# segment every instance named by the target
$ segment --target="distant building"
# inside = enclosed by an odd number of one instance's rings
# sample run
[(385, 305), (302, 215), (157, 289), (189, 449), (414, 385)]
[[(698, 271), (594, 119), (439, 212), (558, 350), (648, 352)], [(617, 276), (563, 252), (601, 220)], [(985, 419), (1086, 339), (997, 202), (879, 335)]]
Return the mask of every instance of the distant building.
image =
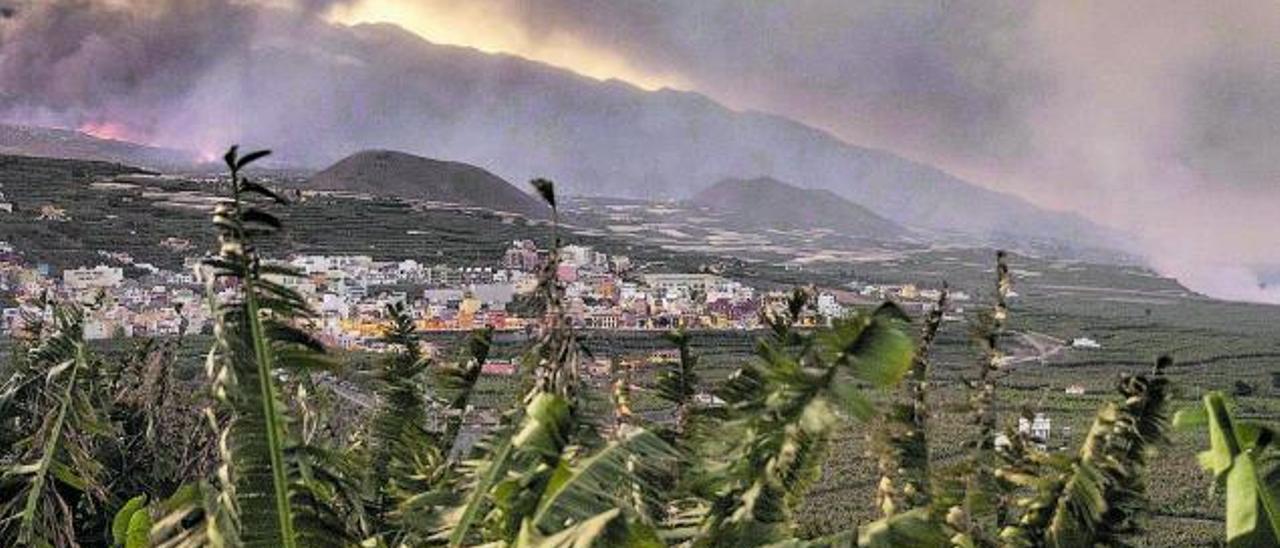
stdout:
[(113, 288), (119, 286), (124, 280), (123, 269), (116, 267), (101, 265), (91, 268), (70, 269), (63, 271), (63, 282), (69, 288), (77, 290), (100, 288)]
[(1046, 414), (1037, 412), (1030, 421), (1025, 417), (1019, 417), (1018, 428), (1018, 433), (1028, 434), (1039, 443), (1042, 447), (1049, 442), (1051, 431), (1051, 420)]
[(566, 245), (561, 248), (561, 258), (564, 263), (579, 266), (589, 266), (594, 264), (594, 253), (592, 248), (588, 246), (572, 245)]
[(1087, 392), (1084, 386), (1080, 384), (1073, 384), (1066, 387), (1065, 394), (1070, 395), (1083, 395)]
[(835, 295), (828, 293), (820, 293), (817, 299), (817, 310), (820, 315), (827, 318), (841, 318), (845, 316), (845, 308), (837, 302)]
[(611, 311), (599, 311), (589, 314), (585, 319), (585, 323), (586, 327), (601, 329), (616, 329), (620, 323), (620, 315)]
[(721, 407), (725, 405), (726, 401), (713, 394), (703, 391), (694, 394), (692, 399), (695, 404), (701, 407)]
[(481, 373), (484, 375), (510, 376), (515, 374), (517, 370), (516, 364), (509, 360), (488, 360), (481, 366)]
[(1071, 347), (1075, 348), (1092, 349), (1099, 349), (1103, 347), (1095, 340), (1085, 337), (1080, 337), (1072, 340)]
[(511, 247), (505, 252), (503, 263), (505, 267), (509, 269), (523, 271), (527, 272), (536, 270), (540, 263), (540, 259), (536, 245), (530, 240), (518, 240), (513, 242)]
[(649, 287), (659, 290), (681, 289), (699, 291), (705, 293), (709, 287), (717, 283), (721, 278), (711, 274), (690, 274), (678, 273), (676, 274), (644, 274), (644, 281)]
[(577, 264), (567, 263), (558, 265), (557, 272), (557, 277), (561, 282), (568, 283), (572, 283), (578, 280), (578, 269)]
[(680, 359), (680, 352), (676, 349), (659, 349), (651, 351), (648, 357), (648, 362), (653, 364), (672, 363), (677, 363)]
[(515, 286), (511, 284), (501, 284), (493, 283), (491, 284), (475, 284), (470, 287), (470, 291), (473, 296), (489, 307), (500, 309), (504, 308), (513, 300), (515, 293)]

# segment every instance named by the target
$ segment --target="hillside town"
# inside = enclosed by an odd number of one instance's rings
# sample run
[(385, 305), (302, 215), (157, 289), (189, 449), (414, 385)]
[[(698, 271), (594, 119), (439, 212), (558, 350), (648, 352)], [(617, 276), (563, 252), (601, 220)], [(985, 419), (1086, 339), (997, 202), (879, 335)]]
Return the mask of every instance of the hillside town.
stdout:
[[(462, 331), (489, 326), (501, 332), (531, 332), (537, 318), (530, 301), (549, 253), (528, 239), (511, 242), (500, 263), (489, 267), (459, 267), (446, 264), (427, 264), (414, 260), (382, 261), (366, 256), (296, 255), (283, 261), (301, 275), (294, 277), (275, 276), (274, 280), (300, 293), (317, 313), (315, 329), (326, 344), (341, 348), (379, 349), (387, 304), (404, 303), (410, 308), (422, 332)], [(212, 329), (199, 258), (188, 258), (181, 270), (167, 270), (134, 261), (125, 253), (99, 252), (104, 264), (52, 272), (48, 265), (30, 265), (9, 245), (0, 241), (0, 295), (11, 296), (0, 304), (0, 326), (6, 334), (19, 332), (42, 295), (84, 303), (87, 315), (84, 334), (90, 339), (208, 333)], [(759, 326), (762, 309), (784, 306), (789, 295), (782, 291), (764, 291), (710, 273), (640, 273), (626, 256), (605, 254), (587, 246), (569, 245), (562, 247), (556, 275), (564, 287), (569, 317), (579, 328), (613, 330), (662, 330), (678, 327), (712, 330), (749, 330)], [(909, 286), (862, 286), (858, 292), (820, 292), (802, 321), (815, 324), (844, 316), (851, 305), (891, 296), (923, 305), (938, 293)]]

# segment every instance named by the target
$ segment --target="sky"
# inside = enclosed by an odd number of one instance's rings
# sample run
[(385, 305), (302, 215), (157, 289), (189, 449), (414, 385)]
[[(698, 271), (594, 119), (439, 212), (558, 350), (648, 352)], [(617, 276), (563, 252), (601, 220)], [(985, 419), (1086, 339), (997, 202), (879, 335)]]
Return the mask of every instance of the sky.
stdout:
[[(0, 0), (18, 15), (6, 17), (0, 9), (0, 107), (27, 120), (59, 120), (68, 109), (108, 110), (118, 97), (129, 94), (167, 95), (187, 86), (253, 31), (247, 21), (264, 6), (292, 11), (301, 20), (320, 18), (334, 23), (391, 22), (434, 42), (526, 57), (600, 79), (616, 78), (649, 90), (665, 87), (696, 91), (732, 107), (777, 113), (828, 131), (853, 144), (884, 149), (1053, 209), (1074, 211), (1132, 234), (1159, 270), (1218, 297), (1280, 302), (1280, 287), (1262, 287), (1256, 272), (1280, 266), (1280, 87), (1280, 10), (1272, 0), (1163, 1), (957, 0), (635, 0)], [(130, 138), (128, 129), (90, 118), (91, 129)], [(22, 15), (39, 10), (44, 17), (24, 21)], [(14, 99), (40, 94), (39, 104)]]

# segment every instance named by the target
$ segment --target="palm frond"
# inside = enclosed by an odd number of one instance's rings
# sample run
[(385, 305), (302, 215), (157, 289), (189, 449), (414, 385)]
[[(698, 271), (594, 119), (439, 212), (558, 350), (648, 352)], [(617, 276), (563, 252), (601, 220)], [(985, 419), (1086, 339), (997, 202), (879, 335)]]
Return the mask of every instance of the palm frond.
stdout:
[(614, 546), (632, 548), (656, 548), (665, 546), (654, 530), (649, 527), (626, 519), (620, 510), (615, 508), (601, 513), (549, 536), (541, 536), (527, 521), (513, 546), (521, 548), (585, 548), (593, 546)]
[(895, 403), (881, 419), (871, 435), (871, 447), (877, 455), (877, 465), (881, 478), (876, 493), (877, 507), (885, 517), (907, 509), (924, 507), (930, 502), (930, 456), (926, 433), (926, 425), (928, 418), (928, 381), (930, 365), (929, 354), (940, 327), (947, 304), (948, 292), (944, 284), (938, 300), (925, 318), (920, 337), (904, 387), (909, 403)]
[(426, 430), (428, 415), (422, 380), (430, 363), (418, 352), (418, 340), (412, 318), (402, 304), (389, 305), (387, 312), (392, 321), (383, 339), (395, 348), (384, 361), (375, 378), (379, 403), (370, 422), (370, 472), (366, 481), (366, 491), (373, 500), (374, 528), (379, 533), (395, 528), (419, 535), (428, 535), (436, 512), (449, 499), (438, 496), (448, 477), (444, 454), (448, 447)]
[(1180, 429), (1207, 428), (1210, 446), (1198, 455), (1201, 466), (1214, 475), (1215, 481), (1226, 489), (1226, 527), (1225, 534), (1227, 545), (1233, 547), (1276, 545), (1280, 540), (1280, 490), (1276, 483), (1277, 432), (1268, 426), (1240, 419), (1232, 412), (1230, 402), (1220, 392), (1205, 394), (1201, 407), (1179, 411), (1174, 421)]
[(491, 350), (493, 341), (493, 330), (491, 326), (471, 331), (466, 344), (466, 356), (460, 356), (456, 364), (446, 364), (434, 369), (434, 377), (439, 393), (444, 395), (446, 402), (446, 423), (445, 430), (439, 441), (439, 446), (444, 453), (452, 454), (465, 417), (473, 391), (480, 377), (483, 365), (487, 360)]
[(1099, 411), (1074, 460), (1045, 455), (1038, 458), (1044, 466), (1039, 473), (996, 473), (1003, 479), (1015, 485), (1036, 489), (1036, 495), (1023, 502), (1024, 513), (1018, 523), (1004, 528), (1000, 534), (1002, 541), (1014, 546), (1040, 546), (1063, 547), (1122, 543), (1122, 537), (1138, 531), (1137, 518), (1146, 506), (1144, 477), (1148, 459), (1156, 444), (1164, 441), (1167, 422), (1168, 381), (1161, 372), (1167, 362), (1162, 359), (1151, 376), (1140, 375), (1125, 378), (1118, 389), (1125, 400), (1107, 404)]
[[(884, 313), (862, 314), (813, 335), (794, 334), (787, 320), (779, 321), (772, 339), (761, 341), (758, 348), (759, 360), (729, 382), (734, 388), (726, 393), (736, 417), (724, 428), (739, 434), (739, 441), (721, 452), (721, 465), (710, 464), (702, 489), (713, 502), (700, 530), (698, 542), (716, 545), (762, 544), (786, 539), (792, 531), (792, 510), (811, 482), (818, 478), (831, 431), (842, 415), (866, 418), (870, 407), (856, 389), (858, 378), (884, 385), (902, 377), (910, 366), (912, 350), (910, 339), (900, 331), (897, 317)], [(792, 306), (789, 313), (798, 314), (798, 306)]]
[(860, 528), (857, 540), (857, 546), (876, 548), (889, 548), (903, 546), (949, 546), (949, 535), (940, 522), (925, 508), (915, 508), (884, 517)]
[[(226, 516), (218, 522), (234, 525), (240, 543), (247, 546), (292, 546), (321, 534), (330, 538), (343, 527), (335, 525), (321, 484), (309, 481), (313, 476), (306, 464), (287, 456), (309, 454), (291, 433), (286, 408), (276, 384), (279, 376), (321, 363), (315, 356), (321, 345), (295, 325), (312, 314), (298, 293), (266, 277), (254, 244), (255, 239), (278, 231), (282, 225), (275, 217), (254, 205), (255, 193), (240, 172), (251, 160), (264, 156), (258, 152), (239, 159), (235, 147), (225, 156), (231, 172), (232, 197), (215, 208), (214, 223), (219, 235), (219, 255), (207, 260), (210, 308), (214, 311), (216, 344), (209, 356), (208, 367), (216, 399), (223, 405), (215, 421), (222, 432), (219, 513)], [(214, 290), (219, 281), (236, 289), (230, 298), (219, 301)], [(276, 276), (286, 275), (279, 269), (272, 269)], [(307, 520), (300, 531), (299, 520)]]
[[(449, 529), (448, 537), (450, 546), (460, 546), (473, 540), (474, 528), (486, 515), (486, 508), (495, 507), (489, 519), (497, 522), (496, 530), (499, 536), (509, 538), (517, 532), (526, 515), (532, 515), (550, 472), (551, 467), (558, 463), (561, 453), (568, 444), (572, 422), (569, 404), (562, 396), (545, 393), (535, 395), (525, 408), (522, 420), (515, 434), (504, 439), (491, 457), (476, 466), (475, 478), (464, 506), (456, 511)], [(516, 489), (516, 485), (523, 485), (524, 489)]]
[(95, 439), (110, 432), (97, 413), (100, 402), (93, 401), (95, 392), (90, 385), (93, 365), (85, 347), (82, 334), (83, 314), (75, 307), (56, 306), (51, 309), (52, 327), (28, 353), (30, 372), (43, 371), (42, 383), (23, 407), (32, 414), (21, 422), (36, 426), (32, 434), (18, 441), (15, 447), (15, 463), (4, 466), (0, 475), (0, 539), (12, 545), (76, 545), (74, 513), (80, 505), (90, 508), (105, 501), (107, 494), (101, 482), (104, 467), (95, 457)]
[(427, 417), (426, 402), (418, 378), (429, 366), (429, 362), (420, 357), (412, 322), (402, 304), (388, 305), (388, 314), (393, 322), (384, 338), (393, 348), (376, 374), (376, 392), (379, 404), (370, 423), (372, 474), (370, 478), (374, 486), (383, 486), (393, 479), (390, 469), (412, 463), (416, 452), (435, 445), (426, 429)]
[(206, 482), (202, 481), (182, 486), (162, 502), (156, 505), (155, 514), (161, 517), (152, 525), (149, 537), (151, 545), (156, 548), (194, 548), (235, 546), (238, 542), (236, 524), (222, 522), (222, 518), (230, 518), (220, 508), (225, 505), (218, 499), (225, 493)]
[(678, 456), (668, 444), (655, 434), (639, 427), (626, 427), (618, 437), (577, 464), (560, 470), (552, 478), (532, 519), (533, 525), (542, 531), (554, 531), (568, 523), (579, 523), (610, 508), (628, 508), (632, 517), (646, 518), (645, 506), (658, 504), (659, 498), (656, 486), (644, 483), (643, 479), (657, 474)]
[[(973, 329), (974, 339), (982, 351), (982, 356), (978, 363), (978, 376), (970, 383), (971, 389), (969, 403), (974, 422), (978, 427), (978, 433), (971, 443), (970, 467), (968, 465), (963, 507), (955, 510), (965, 516), (964, 522), (970, 525), (967, 530), (960, 532), (970, 541), (980, 538), (993, 529), (1004, 526), (1008, 513), (1000, 501), (999, 485), (995, 479), (993, 466), (996, 461), (995, 440), (999, 432), (996, 373), (1003, 369), (1004, 356), (1000, 348), (1000, 339), (1004, 336), (1008, 317), (1008, 296), (1013, 286), (1005, 251), (997, 251), (994, 303), (992, 309), (980, 315)], [(982, 519), (984, 515), (993, 517), (992, 523)]]
[(686, 431), (692, 410), (693, 399), (697, 392), (700, 380), (696, 372), (698, 358), (691, 350), (691, 338), (688, 332), (682, 329), (670, 332), (665, 336), (668, 341), (677, 347), (679, 354), (679, 359), (675, 369), (664, 371), (659, 375), (656, 386), (656, 395), (675, 407), (675, 419), (672, 428), (673, 440), (680, 440)]

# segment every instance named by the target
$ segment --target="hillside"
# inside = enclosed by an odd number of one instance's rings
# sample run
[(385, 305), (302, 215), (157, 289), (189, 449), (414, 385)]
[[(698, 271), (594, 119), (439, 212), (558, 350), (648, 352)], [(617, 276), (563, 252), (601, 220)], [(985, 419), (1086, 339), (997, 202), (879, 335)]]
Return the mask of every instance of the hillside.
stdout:
[[(983, 241), (1054, 240), (1073, 246), (1112, 247), (1121, 239), (1074, 214), (1047, 211), (1017, 197), (988, 190), (937, 169), (883, 151), (855, 146), (817, 129), (771, 114), (734, 111), (700, 94), (671, 90), (647, 91), (619, 81), (599, 81), (517, 57), (433, 44), (392, 25), (317, 26), (299, 30), (306, 43), (283, 40), (261, 45), (224, 77), (253, 83), (229, 100), (255, 119), (236, 128), (241, 142), (270, 144), (282, 162), (322, 167), (359, 149), (384, 148), (481, 165), (510, 182), (539, 176), (554, 179), (566, 194), (639, 198), (687, 199), (716, 180), (766, 176), (804, 187), (826, 189), (853, 200), (900, 225), (967, 234)], [(304, 88), (307, 101), (280, 102), (277, 98), (295, 96)]]
[[(323, 167), (362, 149), (386, 149), (480, 165), (510, 182), (545, 176), (556, 181), (564, 194), (652, 199), (687, 199), (714, 181), (763, 175), (804, 187), (830, 190), (900, 225), (962, 235), (971, 241), (1018, 248), (1026, 242), (1048, 242), (1068, 253), (1086, 248), (1125, 249), (1125, 239), (1074, 214), (1045, 210), (1013, 195), (992, 191), (929, 166), (882, 151), (849, 144), (826, 132), (777, 115), (732, 110), (700, 94), (671, 90), (647, 91), (619, 81), (599, 81), (522, 58), (434, 44), (392, 25), (344, 26), (311, 22), (297, 33), (307, 40), (276, 40), (257, 45), (229, 73), (218, 73), (218, 81), (243, 82), (221, 97), (240, 112), (253, 112), (252, 122), (228, 112), (206, 121), (223, 138), (211, 143), (205, 133), (169, 143), (188, 150), (227, 146), (232, 141), (271, 147), (281, 165)], [(161, 168), (181, 158), (182, 153), (99, 139), (62, 129), (39, 135), (27, 128), (0, 130), (0, 152), (109, 160)], [(307, 100), (279, 101), (281, 97), (299, 97)]]
[[(1260, 390), (1244, 404), (1269, 418), (1277, 416), (1272, 372), (1280, 343), (1273, 335), (1280, 307), (1214, 301), (1190, 294), (1174, 282), (1137, 269), (1013, 256), (1018, 294), (1009, 323), (1015, 359), (1029, 361), (1001, 381), (1010, 410), (1027, 405), (1052, 413), (1064, 443), (1076, 443), (1087, 431), (1100, 394), (1110, 394), (1118, 371), (1146, 370), (1152, 357), (1174, 348), (1178, 365), (1169, 371), (1170, 378), (1198, 394), (1201, 388), (1231, 389), (1240, 380)], [(183, 257), (201, 255), (218, 247), (209, 222), (209, 199), (226, 191), (224, 186), (177, 178), (128, 175), (129, 168), (100, 163), (8, 157), (0, 159), (0, 188), (15, 205), (14, 213), (0, 212), (0, 239), (9, 240), (29, 264), (49, 263), (56, 278), (64, 267), (122, 263), (97, 251), (120, 252), (171, 270), (181, 268)], [(546, 224), (508, 221), (487, 211), (416, 207), (395, 198), (358, 199), (340, 196), (316, 196), (276, 209), (287, 228), (281, 240), (262, 247), (272, 257), (289, 253), (366, 254), (382, 260), (411, 258), (428, 263), (470, 267), (497, 264), (512, 239), (531, 238), (540, 243), (550, 238)], [(637, 265), (657, 265), (674, 272), (690, 272), (705, 264), (725, 265), (724, 276), (763, 288), (787, 288), (804, 284), (835, 290), (853, 279), (886, 284), (909, 282), (932, 288), (942, 280), (975, 297), (956, 304), (970, 311), (944, 326), (932, 353), (939, 408), (963, 400), (974, 357), (966, 321), (987, 302), (981, 292), (991, 285), (990, 250), (921, 247), (880, 261), (807, 263), (801, 270), (785, 269), (767, 261), (730, 261), (634, 238), (630, 231), (589, 236), (578, 227), (564, 234), (568, 241), (630, 256)], [(853, 426), (832, 443), (833, 465), (825, 468), (821, 487), (806, 494), (801, 513), (805, 529), (819, 535), (877, 515), (860, 494), (878, 478), (874, 463), (867, 460), (864, 432)], [(1162, 455), (1159, 473), (1173, 480), (1153, 484), (1152, 499), (1160, 510), (1152, 518), (1152, 530), (1187, 537), (1186, 546), (1211, 538), (1221, 527), (1221, 515), (1202, 494), (1204, 484), (1195, 455), (1201, 440), (1181, 432)], [(726, 377), (751, 352), (753, 334), (721, 331), (701, 334), (695, 347), (710, 380)], [(658, 329), (632, 333), (594, 334), (585, 341), (599, 357), (631, 348), (646, 353), (665, 344)], [(967, 423), (962, 413), (939, 413), (939, 463), (955, 463)], [(666, 202), (621, 204), (570, 198), (564, 201), (606, 217), (651, 210), (654, 217), (677, 217)], [(1099, 350), (1061, 349), (1036, 364), (1023, 335), (1038, 341), (1088, 336), (1104, 345)], [(511, 401), (509, 380), (491, 379), (479, 408)], [(764, 254), (777, 247), (774, 231), (761, 231), (764, 240), (751, 246)], [(38, 218), (46, 204), (65, 210), (67, 221)], [(1063, 394), (1063, 386), (1085, 385), (1088, 396)], [(186, 353), (197, 369), (201, 350)], [(171, 238), (189, 243), (178, 250)]]
[(149, 146), (118, 140), (99, 138), (79, 131), (27, 126), (0, 124), (0, 154), (111, 162), (142, 166), (150, 168), (172, 168), (187, 167), (198, 163), (195, 155), (183, 151)]
[(896, 236), (905, 232), (901, 227), (863, 207), (843, 198), (828, 190), (803, 189), (768, 177), (751, 179), (725, 179), (695, 195), (691, 201), (695, 204), (730, 213), (745, 223), (765, 227), (794, 228), (828, 228), (857, 237), (880, 239)]
[(446, 202), (522, 214), (535, 218), (548, 217), (549, 209), (535, 198), (485, 170), (468, 164), (436, 160), (399, 152), (383, 150), (370, 150), (351, 155), (312, 177), (306, 188), (317, 190), (337, 190), (403, 198)]

